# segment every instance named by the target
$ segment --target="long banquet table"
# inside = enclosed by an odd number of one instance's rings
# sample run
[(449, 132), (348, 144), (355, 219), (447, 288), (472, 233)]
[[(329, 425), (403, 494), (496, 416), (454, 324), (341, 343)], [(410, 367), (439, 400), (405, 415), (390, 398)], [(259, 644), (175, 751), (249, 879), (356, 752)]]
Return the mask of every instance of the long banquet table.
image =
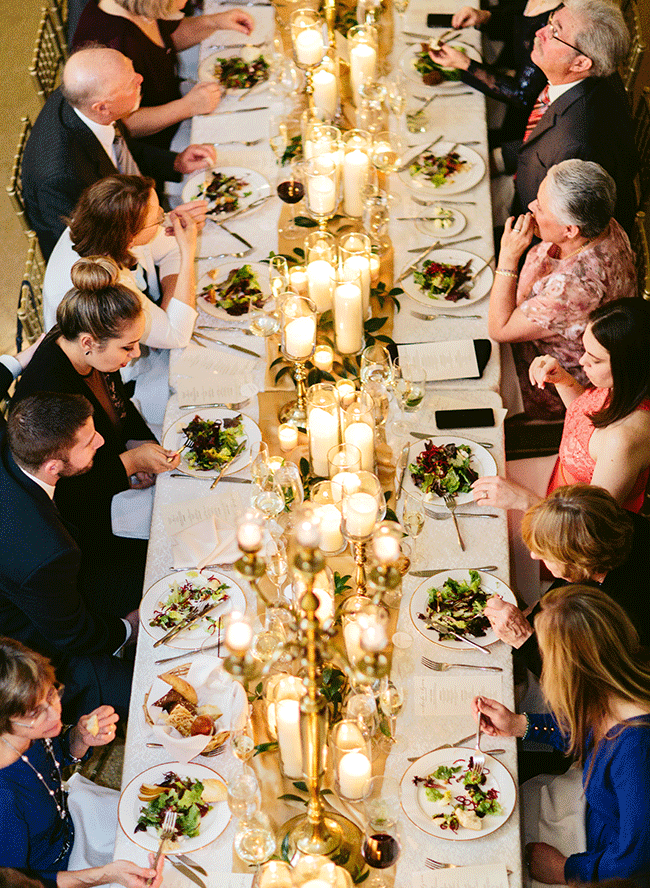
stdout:
[[(431, 644), (417, 632), (409, 617), (409, 600), (422, 579), (404, 576), (402, 602), (395, 617), (397, 629), (413, 636), (413, 674), (406, 708), (398, 719), (398, 732), (408, 737), (408, 756), (415, 756), (468, 735), (473, 726), (468, 705), (464, 712), (457, 702), (482, 692), (513, 706), (512, 660), (509, 649), (499, 642), (491, 646), (491, 657), (472, 649), (451, 650)], [(434, 874), (424, 868), (425, 856), (456, 865), (506, 864), (511, 887), (522, 883), (519, 811), (518, 800), (508, 821), (493, 834), (462, 842), (442, 840), (421, 832), (405, 815), (401, 821), (402, 854), (396, 869), (395, 885), (430, 884)], [(495, 575), (509, 582), (507, 528), (504, 514), (494, 512), (494, 519), (460, 519), (467, 552), (460, 552), (452, 521), (427, 520), (418, 544), (426, 567), (438, 569), (496, 564)], [(459, 435), (491, 442), (499, 471), (504, 469), (503, 415), (499, 393), (500, 369), (499, 350), (495, 348), (481, 380), (454, 380), (430, 387), (421, 411), (410, 415), (411, 427), (435, 434), (434, 409), (461, 405), (494, 407), (498, 421), (494, 428), (459, 431)], [(192, 142), (223, 142), (235, 139), (264, 139), (257, 147), (217, 147), (219, 164), (245, 167), (259, 171), (273, 184), (276, 164), (266, 142), (269, 110), (238, 114), (224, 114), (236, 100), (228, 96), (214, 115), (193, 119)], [(154, 660), (180, 652), (164, 647), (154, 650), (149, 635), (139, 632), (122, 786), (144, 770), (168, 760), (163, 750), (145, 747), (152, 738), (142, 710), (143, 697), (162, 668)], [(207, 486), (194, 480), (161, 475), (157, 479), (145, 588), (172, 572), (172, 542), (164, 523), (170, 509), (206, 497)], [(401, 310), (393, 320), (393, 337), (399, 343), (487, 337), (487, 298), (457, 312), (457, 319), (422, 322), (409, 313), (420, 306), (403, 296)], [(476, 141), (487, 166), (487, 136), (484, 97), (479, 93), (457, 97), (447, 96), (433, 101), (433, 135), (441, 133), (452, 142)], [(192, 856), (208, 869), (207, 888), (249, 884), (250, 876), (231, 848), (235, 829), (233, 821), (215, 842)], [(458, 196), (475, 204), (462, 206), (468, 222), (462, 236), (480, 235), (467, 249), (488, 261), (493, 251), (488, 173), (471, 191)], [(393, 175), (394, 204), (391, 215), (391, 235), (396, 273), (414, 259), (407, 248), (427, 244), (427, 237), (415, 231), (414, 222), (396, 222), (395, 216), (416, 214), (406, 187)], [(246, 260), (259, 261), (276, 248), (280, 201), (274, 198), (258, 211), (232, 223), (231, 228), (249, 239), (257, 249)], [(263, 806), (278, 827), (297, 812), (277, 796), (292, 790), (291, 781), (281, 778), (274, 754), (266, 754), (252, 759), (263, 789)], [(276, 409), (288, 397), (286, 392), (266, 391), (242, 410), (258, 422), (273, 454), (278, 453)], [(248, 502), (250, 486), (227, 484), (210, 493), (217, 510), (232, 517)], [(424, 33), (427, 12), (452, 12), (454, 0), (413, 0), (406, 16), (406, 29)], [(419, 661), (422, 655), (451, 663), (500, 666), (502, 673), (454, 670), (444, 673), (429, 672)], [(203, 256), (239, 248), (229, 235), (212, 227), (203, 235), (200, 251)], [(147, 855), (118, 827), (114, 856), (144, 863)], [(256, 25), (251, 41), (266, 40), (273, 34), (273, 9), (253, 7)], [(215, 759), (196, 759), (218, 770), (226, 780), (241, 767), (229, 751)], [(253, 374), (258, 389), (269, 388), (263, 342), (255, 340), (261, 355)], [(401, 754), (390, 753), (384, 771), (400, 778), (409, 764)], [(499, 758), (517, 781), (515, 742), (502, 740), (507, 752)], [(187, 888), (187, 879), (167, 864), (163, 885)], [(184, 413), (175, 394), (169, 399), (164, 428)], [(361, 807), (339, 802), (338, 808), (361, 823)], [(394, 57), (403, 50), (403, 41), (395, 15)], [(269, 103), (258, 95), (237, 103), (238, 108)], [(250, 347), (252, 338), (220, 333), (223, 338)], [(247, 590), (248, 609), (255, 613), (258, 605), (251, 590)], [(470, 30), (462, 38), (479, 47), (478, 33)], [(171, 388), (177, 386), (174, 355), (171, 362)], [(236, 42), (239, 37), (222, 33), (218, 42)], [(455, 706), (445, 710), (445, 700), (456, 696)], [(213, 323), (202, 312), (198, 324)], [(292, 460), (304, 453), (304, 446), (289, 456)], [(480, 320), (464, 319), (465, 314), (480, 314)], [(458, 511), (479, 512), (473, 504)], [(206, 55), (213, 38), (201, 50)]]

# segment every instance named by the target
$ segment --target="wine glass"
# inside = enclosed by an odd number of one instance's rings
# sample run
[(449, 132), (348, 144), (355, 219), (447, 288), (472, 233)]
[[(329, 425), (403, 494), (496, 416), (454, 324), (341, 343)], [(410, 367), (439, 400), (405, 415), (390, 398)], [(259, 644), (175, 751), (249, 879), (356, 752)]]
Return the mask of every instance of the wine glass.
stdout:
[(286, 292), (289, 286), (289, 274), (287, 261), (285, 257), (281, 255), (272, 255), (269, 261), (269, 280), (272, 293), (276, 299)]
[(286, 543), (281, 539), (272, 539), (268, 544), (266, 548), (265, 558), (266, 564), (266, 574), (278, 593), (287, 576), (287, 562)]
[[(366, 822), (362, 847), (362, 855), (368, 866), (375, 870), (387, 869), (396, 863), (401, 853), (401, 846), (397, 830), (399, 813), (399, 784), (393, 777), (373, 777), (366, 786), (364, 794), (364, 811)], [(382, 886), (386, 883), (377, 871), (369, 880), (369, 885)]]
[(256, 776), (250, 767), (244, 767), (241, 773), (237, 774), (228, 781), (227, 801), (228, 807), (235, 818), (251, 817), (261, 807), (261, 792)]
[(382, 344), (376, 343), (365, 348), (361, 355), (360, 368), (360, 374), (362, 382), (375, 381), (388, 385), (392, 382), (393, 372), (393, 367), (389, 351)]
[(393, 0), (393, 7), (398, 13), (400, 17), (400, 30), (403, 31), (404, 29), (404, 23), (405, 13), (407, 9), (409, 4), (409, 0)]
[(255, 749), (255, 743), (252, 723), (249, 710), (244, 725), (231, 731), (230, 739), (232, 754), (244, 764), (253, 756)]
[(415, 360), (409, 361), (401, 361), (400, 366), (394, 368), (393, 389), (403, 412), (416, 412), (421, 406), (425, 396), (426, 372), (420, 361)]
[(362, 692), (350, 695), (346, 703), (346, 717), (352, 720), (356, 721), (365, 739), (372, 739), (376, 733), (378, 726), (378, 719), (376, 702), (373, 693)]
[(270, 472), (269, 459), (269, 453), (268, 446), (264, 441), (260, 441), (253, 444), (251, 448), (251, 464), (250, 469), (252, 477), (254, 483), (259, 486)]
[(304, 164), (298, 161), (294, 161), (281, 167), (278, 172), (276, 188), (278, 195), (283, 202), (291, 206), (291, 214), (284, 224), (279, 229), (279, 233), (289, 240), (304, 238), (305, 234), (304, 230), (295, 224), (295, 206), (304, 197), (304, 181), (303, 172)]
[(286, 118), (283, 113), (271, 113), (269, 116), (269, 142), (277, 161), (278, 165), (280, 165), (285, 151), (288, 145), (288, 130)]
[(395, 682), (386, 676), (381, 680), (379, 696), (379, 707), (381, 711), (389, 720), (392, 745), (392, 750), (400, 750), (404, 748), (405, 744), (405, 738), (397, 738), (396, 731), (396, 721), (397, 717), (402, 710), (406, 699), (406, 694), (404, 685), (400, 682)]
[(250, 865), (255, 866), (257, 870), (261, 864), (269, 860), (276, 850), (276, 839), (268, 816), (261, 811), (257, 811), (248, 817), (242, 818), (238, 824), (234, 839), (234, 849), (240, 859)]
[(265, 478), (264, 477), (258, 485), (258, 490), (253, 492), (252, 502), (255, 507), (260, 510), (267, 519), (274, 519), (284, 510), (285, 504), (284, 493), (281, 486), (275, 479), (273, 474), (269, 471)]
[(424, 526), (426, 515), (423, 498), (420, 492), (414, 491), (412, 492), (405, 492), (402, 511), (402, 525), (413, 542), (412, 549), (412, 562), (411, 566), (415, 567), (418, 561), (417, 552), (417, 538), (421, 533)]
[(287, 513), (292, 511), (304, 501), (304, 490), (298, 467), (293, 462), (287, 462), (278, 468), (274, 473), (275, 481), (280, 484), (284, 495), (285, 509)]

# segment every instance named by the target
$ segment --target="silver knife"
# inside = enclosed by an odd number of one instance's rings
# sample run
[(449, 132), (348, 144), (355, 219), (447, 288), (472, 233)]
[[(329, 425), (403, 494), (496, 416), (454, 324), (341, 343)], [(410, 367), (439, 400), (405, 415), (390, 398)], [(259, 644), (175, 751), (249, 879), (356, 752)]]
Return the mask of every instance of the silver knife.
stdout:
[(192, 338), (199, 337), (206, 340), (244, 353), (259, 359), (260, 355), (256, 352), (241, 346), (223, 341), (219, 339), (215, 339), (204, 334), (195, 331)]
[[(182, 473), (172, 473), (167, 477), (188, 479), (200, 481), (211, 481), (212, 477), (210, 476), (205, 478), (193, 475), (190, 475)], [(253, 479), (244, 478), (240, 478), (233, 476), (226, 476), (221, 479), (221, 482), (244, 484), (251, 484)]]
[(441, 134), (429, 144), (419, 149), (418, 153), (412, 156), (408, 161), (404, 163), (398, 168), (397, 172), (403, 171), (409, 167), (418, 156), (419, 156), (439, 142), (443, 138), (442, 134)]
[[(475, 235), (442, 243), (438, 242), (438, 246), (441, 248), (445, 248), (472, 241), (479, 239), (481, 239), (482, 235)], [(408, 252), (417, 252), (418, 248), (413, 248), (408, 250)]]
[(208, 50), (223, 50), (236, 48), (241, 49), (246, 48), (250, 46), (255, 47), (260, 47), (264, 46), (264, 42), (259, 42), (257, 43), (243, 43), (221, 44), (216, 44), (208, 46)]
[(238, 456), (245, 448), (247, 443), (245, 438), (238, 446), (227, 462), (223, 465), (218, 474), (214, 479), (210, 486), (210, 490), (214, 489), (223, 477), (228, 467), (235, 461)]
[(429, 321), (436, 320), (440, 318), (454, 320), (481, 319), (482, 316), (470, 314), (466, 315), (441, 313), (433, 314), (425, 314), (415, 311), (411, 311), (412, 315), (420, 319)]
[(430, 615), (425, 622), (427, 626), (428, 626), (441, 634), (447, 634), (451, 635), (458, 640), (466, 643), (474, 647), (483, 652), (491, 655), (491, 651), (486, 647), (479, 644), (473, 640), (456, 632), (449, 627), (441, 620), (433, 620)]
[(181, 862), (205, 876), (209, 876), (208, 875), (207, 871), (193, 860), (184, 854), (180, 862)]
[[(425, 433), (414, 430), (411, 430), (410, 433), (411, 436), (419, 440), (427, 440), (433, 437), (439, 437), (441, 433), (439, 431), (431, 433)], [(490, 442), (481, 442), (477, 441), (476, 443), (483, 447), (487, 449), (492, 449), (494, 446), (494, 444)]]
[[(230, 235), (238, 240), (248, 248), (253, 250), (253, 245), (247, 241), (244, 237), (226, 227), (225, 222), (218, 222), (221, 228), (225, 231)], [(227, 220), (230, 221), (230, 218)]]
[(153, 647), (157, 647), (165, 643), (190, 626), (202, 619), (208, 613), (223, 603), (223, 601), (214, 603), (210, 602), (205, 605), (201, 610), (186, 618), (174, 627), (161, 638), (154, 642)]
[(229, 114), (235, 114), (258, 111), (263, 110), (268, 110), (270, 106), (266, 105), (267, 106), (258, 106), (250, 108), (239, 108), (215, 112), (212, 116), (217, 116)]
[(409, 451), (410, 449), (410, 444), (406, 443), (402, 449), (398, 462), (399, 480), (396, 495), (396, 499), (399, 499), (402, 492), (405, 473), (408, 462)]
[(419, 263), (435, 249), (441, 245), (440, 241), (435, 241), (429, 248), (422, 252), (420, 256), (411, 263), (407, 268), (403, 270), (399, 277), (395, 280), (395, 284), (399, 283), (403, 280), (417, 267)]
[(196, 884), (200, 888), (206, 888), (205, 882), (194, 872), (184, 864), (179, 861), (174, 860), (168, 856), (167, 859), (172, 866), (187, 878)]
[[(456, 517), (467, 518), (494, 519), (500, 516), (494, 513), (463, 512), (456, 511)], [(435, 520), (448, 520), (453, 516), (448, 512), (439, 512), (429, 508), (425, 504), (425, 511), (427, 515)]]
[[(258, 198), (250, 204), (238, 210), (234, 213), (228, 216), (225, 221), (229, 223), (240, 216), (260, 206), (268, 201), (273, 195), (270, 194), (263, 197)], [(217, 222), (221, 227), (225, 227), (223, 222)], [(250, 247), (251, 245), (244, 241), (242, 241)], [(238, 235), (232, 235), (236, 237)]]
[(422, 577), (431, 577), (441, 572), (445, 572), (451, 570), (461, 569), (482, 571), (487, 572), (492, 572), (498, 570), (498, 566), (494, 565), (489, 565), (485, 566), (464, 568), (440, 568), (417, 571), (411, 571), (409, 572), (411, 576)]

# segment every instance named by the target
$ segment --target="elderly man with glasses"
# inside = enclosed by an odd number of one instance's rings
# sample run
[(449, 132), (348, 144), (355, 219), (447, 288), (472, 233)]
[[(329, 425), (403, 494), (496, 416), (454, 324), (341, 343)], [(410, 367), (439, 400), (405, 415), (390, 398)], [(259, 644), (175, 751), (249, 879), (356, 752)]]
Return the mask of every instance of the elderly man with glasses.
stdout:
[(515, 175), (515, 197), (511, 212), (516, 215), (523, 213), (535, 196), (550, 167), (566, 159), (576, 158), (598, 162), (614, 178), (617, 191), (615, 217), (628, 232), (632, 229), (636, 205), (633, 183), (638, 164), (631, 118), (626, 96), (616, 68), (625, 57), (629, 46), (629, 35), (619, 8), (609, 0), (567, 0), (550, 17), (547, 25), (536, 33), (531, 59), (545, 74), (548, 81), (532, 112), (522, 141), (506, 143), (496, 153), (496, 165), (499, 171)]

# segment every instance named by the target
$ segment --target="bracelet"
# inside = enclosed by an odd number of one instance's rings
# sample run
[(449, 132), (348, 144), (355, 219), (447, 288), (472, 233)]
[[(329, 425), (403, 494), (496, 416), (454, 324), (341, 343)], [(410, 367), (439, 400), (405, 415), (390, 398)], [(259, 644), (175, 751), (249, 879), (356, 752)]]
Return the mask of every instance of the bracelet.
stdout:
[(531, 724), (530, 719), (528, 713), (523, 713), (526, 719), (526, 729), (524, 734), (521, 739), (523, 740), (527, 739), (528, 736), (531, 729)]
[(517, 279), (519, 277), (518, 273), (507, 269), (497, 268), (495, 272), (496, 274)]

